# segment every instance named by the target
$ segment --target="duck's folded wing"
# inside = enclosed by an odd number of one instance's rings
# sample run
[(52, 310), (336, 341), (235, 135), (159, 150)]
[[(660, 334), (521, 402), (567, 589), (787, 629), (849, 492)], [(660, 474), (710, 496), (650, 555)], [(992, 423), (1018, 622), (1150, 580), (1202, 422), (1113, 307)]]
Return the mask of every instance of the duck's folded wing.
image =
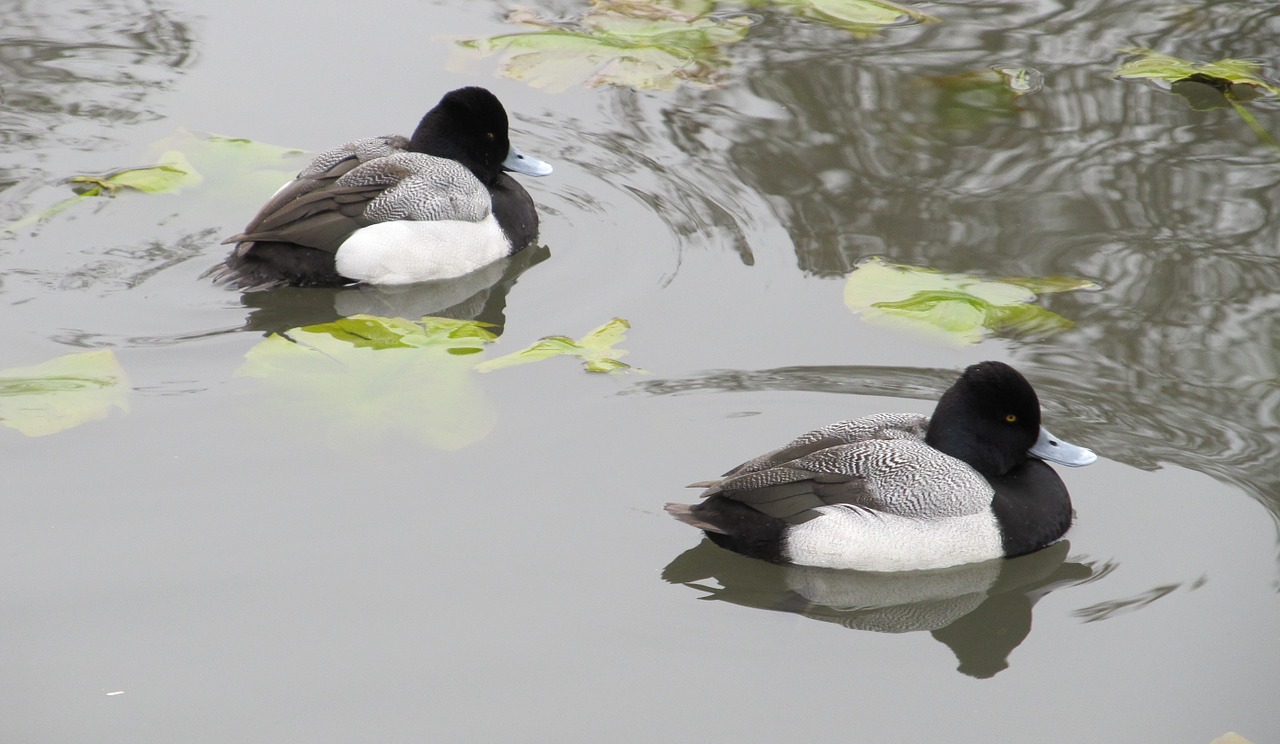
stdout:
[(424, 220), (455, 219), (476, 222), (487, 216), (489, 208), (487, 194), (478, 180), (464, 167), (454, 161), (415, 153), (399, 153), (360, 164), (328, 184), (308, 188), (296, 181), (285, 187), (292, 199), (273, 198), (274, 210), (268, 213), (266, 207), (251, 224), (251, 229), (231, 238), (228, 242), (282, 241), (335, 253), (346, 239), (357, 230), (375, 223), (399, 220)]
[(272, 218), (285, 206), (305, 195), (332, 185), (339, 179), (363, 163), (404, 152), (409, 142), (399, 135), (386, 135), (358, 140), (320, 153), (299, 173), (297, 177), (280, 188), (264, 205), (241, 233), (222, 242), (226, 244), (244, 242), (247, 236), (263, 230), (263, 223)]
[(865, 479), (801, 471), (793, 468), (782, 467), (752, 474), (765, 477), (751, 480), (760, 485), (734, 484), (728, 489), (713, 486), (704, 492), (703, 496), (716, 495), (743, 503), (769, 516), (795, 524), (799, 524), (822, 515), (818, 507), (840, 505), (859, 506), (864, 502), (873, 501), (867, 493)]
[(912, 517), (946, 517), (977, 513), (989, 505), (992, 493), (989, 484), (967, 465), (918, 441), (905, 438), (867, 441), (821, 449), (772, 468), (738, 474), (708, 484), (703, 496), (717, 495), (741, 502), (771, 516), (796, 524), (821, 515), (815, 509), (834, 506)]
[(783, 447), (750, 460), (725, 473), (725, 477), (772, 468), (818, 451), (836, 446), (878, 439), (923, 439), (929, 419), (919, 414), (882, 413), (855, 419), (836, 422), (804, 434)]
[(328, 187), (314, 187), (286, 200), (273, 199), (269, 206), (275, 205), (275, 210), (268, 212), (265, 208), (244, 232), (230, 238), (224, 242), (249, 243), (260, 241), (278, 241), (297, 244), (335, 253), (341, 245), (354, 231), (373, 223), (364, 217), (365, 208), (385, 190), (386, 185), (368, 184), (350, 187), (339, 187), (336, 182)]

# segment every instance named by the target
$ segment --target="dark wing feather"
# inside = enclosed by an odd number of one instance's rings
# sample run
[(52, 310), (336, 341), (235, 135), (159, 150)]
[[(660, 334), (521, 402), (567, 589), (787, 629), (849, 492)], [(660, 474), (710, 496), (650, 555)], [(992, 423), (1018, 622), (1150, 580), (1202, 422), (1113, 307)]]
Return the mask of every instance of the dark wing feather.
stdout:
[(794, 524), (799, 524), (819, 516), (818, 507), (845, 504), (872, 509), (878, 504), (864, 478), (858, 475), (836, 472), (826, 472), (799, 467), (794, 462), (765, 470), (760, 470), (710, 483), (701, 496), (718, 496), (745, 504), (766, 515)]
[[(338, 180), (363, 164), (404, 152), (408, 142), (402, 137), (389, 135), (359, 140), (321, 153), (292, 181), (283, 187), (267, 201), (242, 232), (223, 241), (224, 244), (241, 243), (236, 252), (241, 256), (248, 252), (254, 241), (280, 241), (335, 252), (342, 241), (354, 231), (371, 223), (357, 219), (365, 205), (403, 177), (407, 170), (394, 168), (379, 176), (376, 169), (365, 169), (376, 176), (342, 188), (333, 187)], [(332, 215), (313, 223), (307, 220), (325, 213), (335, 205), (336, 215), (353, 220), (349, 223)]]
[(353, 232), (373, 223), (364, 217), (365, 207), (391, 184), (383, 182), (348, 186), (334, 186), (307, 191), (270, 213), (260, 213), (245, 232), (231, 238), (231, 242), (276, 241), (293, 243), (334, 253)]

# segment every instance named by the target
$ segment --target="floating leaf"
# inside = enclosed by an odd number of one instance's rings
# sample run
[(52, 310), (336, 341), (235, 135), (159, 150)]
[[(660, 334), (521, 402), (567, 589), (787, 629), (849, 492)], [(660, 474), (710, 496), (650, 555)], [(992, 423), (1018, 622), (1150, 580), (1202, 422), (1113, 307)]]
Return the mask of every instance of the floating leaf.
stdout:
[(563, 336), (544, 337), (527, 348), (477, 365), (477, 371), (488, 371), (537, 361), (555, 356), (566, 355), (579, 357), (583, 362), (586, 370), (592, 372), (612, 372), (630, 370), (630, 366), (618, 360), (628, 352), (613, 347), (623, 341), (630, 325), (625, 319), (615, 318), (592, 331), (577, 342)]
[(29, 436), (43, 436), (66, 430), (86, 422), (105, 418), (113, 407), (128, 411), (126, 378), (112, 350), (99, 350), (65, 355), (34, 366), (0, 371), (0, 423)]
[(460, 41), (458, 45), (486, 56), (502, 53), (499, 73), (541, 88), (560, 92), (580, 83), (587, 86), (616, 85), (641, 89), (672, 89), (683, 83), (712, 86), (729, 63), (720, 48), (743, 39), (751, 22), (744, 16), (713, 18), (666, 5), (636, 0), (593, 0), (591, 8), (574, 24), (551, 22), (525, 9), (509, 15), (508, 20), (534, 27), (536, 31)]
[(304, 416), (316, 416), (333, 431), (336, 441), (351, 441), (353, 432), (366, 435), (389, 433), (410, 436), (439, 449), (456, 450), (485, 438), (496, 423), (497, 415), (471, 371), (474, 356), (496, 338), (484, 322), (425, 317), (422, 322), (358, 315), (332, 322), (293, 330), (284, 335), (272, 335), (250, 350), (237, 375), (263, 379), (271, 386), (277, 401)]
[(1234, 109), (1241, 118), (1264, 144), (1280, 150), (1280, 144), (1242, 104), (1263, 94), (1280, 95), (1280, 88), (1258, 75), (1261, 65), (1247, 60), (1225, 59), (1207, 63), (1197, 63), (1139, 48), (1127, 48), (1120, 51), (1139, 57), (1122, 65), (1113, 73), (1114, 77), (1130, 79), (1148, 79), (1169, 85), (1170, 91), (1184, 97), (1195, 110), (1202, 110), (1228, 106)]
[(1258, 75), (1261, 65), (1252, 61), (1229, 58), (1207, 63), (1194, 62), (1156, 52), (1148, 49), (1126, 48), (1122, 52), (1138, 57), (1121, 65), (1113, 73), (1114, 77), (1132, 79), (1150, 79), (1170, 84), (1197, 76), (1203, 80), (1215, 81), (1235, 93), (1234, 86), (1243, 85), (1261, 89), (1272, 95), (1280, 95), (1280, 88)]
[(1214, 739), (1210, 744), (1252, 744), (1252, 742), (1244, 737), (1234, 732), (1228, 732)]
[(905, 25), (926, 22), (937, 22), (937, 18), (909, 7), (886, 0), (757, 0), (753, 5), (775, 6), (802, 17), (826, 23), (862, 36), (875, 33), (883, 27)]
[(1074, 325), (1071, 321), (1037, 305), (1029, 304), (1039, 294), (1095, 287), (1088, 281), (1061, 277), (988, 279), (962, 274), (947, 274), (931, 268), (889, 264), (877, 258), (864, 263), (851, 273), (844, 290), (844, 301), (850, 309), (874, 322), (914, 329), (948, 342), (959, 344), (976, 343), (991, 333), (1016, 333), (1026, 335), (1046, 335), (1066, 330)]
[(105, 176), (74, 176), (67, 180), (72, 183), (89, 185), (88, 189), (80, 192), (80, 196), (94, 196), (104, 194), (113, 195), (121, 190), (131, 189), (149, 193), (160, 193), (176, 191), (184, 186), (198, 184), (202, 178), (180, 152), (167, 152), (161, 164), (145, 168), (127, 169)]
[(76, 195), (0, 229), (13, 232), (47, 220), (72, 206), (93, 198), (137, 191), (150, 194), (173, 193), (211, 183), (213, 196), (227, 196), (238, 202), (256, 202), (292, 178), (305, 163), (304, 151), (212, 135), (198, 135), (181, 128), (172, 135), (152, 145), (147, 152), (158, 162), (151, 166), (122, 170), (103, 175), (76, 175), (65, 180), (76, 189)]
[(160, 163), (152, 166), (117, 171), (103, 175), (81, 175), (68, 178), (67, 182), (77, 185), (77, 194), (38, 213), (24, 218), (3, 228), (3, 230), (12, 232), (48, 219), (74, 205), (90, 198), (101, 196), (115, 196), (118, 192), (132, 190), (147, 193), (175, 192), (185, 187), (199, 184), (203, 178), (180, 152), (172, 151), (164, 153)]

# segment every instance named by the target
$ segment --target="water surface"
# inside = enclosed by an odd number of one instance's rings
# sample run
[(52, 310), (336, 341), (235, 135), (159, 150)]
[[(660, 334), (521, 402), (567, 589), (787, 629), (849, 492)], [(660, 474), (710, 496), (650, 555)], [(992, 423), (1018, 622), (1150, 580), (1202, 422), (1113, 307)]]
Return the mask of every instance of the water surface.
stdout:
[[(1190, 59), (1270, 58), (1280, 27), (1280, 10), (1258, 3), (998, 3), (919, 6), (943, 22), (900, 27), (866, 38), (766, 9), (730, 56), (720, 87), (656, 91), (575, 87), (553, 94), (495, 74), (495, 61), (456, 56), (453, 40), (509, 32), (503, 2), (260, 3), (107, 2), (85, 9), (21, 2), (5, 13), (0, 218), (13, 223), (71, 195), (62, 178), (154, 163), (155, 146), (184, 128), (312, 151), (361, 136), (408, 131), (447, 89), (486, 84), (509, 106), (517, 145), (557, 165), (553, 178), (525, 181), (542, 212), (542, 249), (462, 284), (397, 291), (295, 291), (241, 296), (199, 280), (273, 187), (260, 179), (206, 182), (176, 195), (120, 194), (0, 237), (0, 300), (7, 308), (0, 369), (31, 366), (72, 352), (111, 348), (128, 377), (128, 410), (43, 438), (0, 428), (4, 462), (0, 732), (12, 742), (679, 741), (1208, 741), (1231, 729), (1262, 743), (1280, 732), (1272, 691), (1280, 681), (1276, 288), (1280, 281), (1280, 159), (1229, 109), (1199, 111), (1161, 89), (1110, 77), (1125, 47), (1145, 45)], [(827, 421), (885, 410), (925, 411), (967, 363), (1000, 358), (1023, 370), (1040, 391), (1049, 427), (1103, 456), (1093, 467), (1063, 472), (1078, 513), (1068, 541), (1034, 556), (922, 577), (874, 577), (771, 567), (719, 551), (660, 510), (699, 481)], [(579, 337), (615, 316), (631, 321), (626, 358), (648, 374), (592, 376), (567, 357), (481, 375), (407, 369), (356, 395), (338, 395), (304, 378), (274, 382), (236, 374), (266, 334), (356, 313), (477, 318), (496, 324), (493, 357), (554, 333)], [(962, 274), (1088, 278), (1098, 290), (1046, 295), (1040, 303), (1076, 324), (1066, 332), (952, 347), (870, 323), (843, 305), (844, 277), (871, 255)], [(1033, 95), (957, 91), (951, 80), (995, 65), (1034, 69), (1044, 82)], [(1264, 129), (1280, 131), (1274, 101), (1249, 105)], [(545, 1), (537, 10), (570, 19), (580, 4)]]

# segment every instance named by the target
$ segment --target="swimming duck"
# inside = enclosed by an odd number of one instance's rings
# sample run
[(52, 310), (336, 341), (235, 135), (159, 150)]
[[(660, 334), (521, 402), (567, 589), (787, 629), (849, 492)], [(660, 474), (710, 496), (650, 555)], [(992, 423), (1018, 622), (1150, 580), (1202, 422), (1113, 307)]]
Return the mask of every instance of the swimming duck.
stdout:
[(1097, 460), (1094, 452), (1056, 438), (1042, 427), (1038, 396), (1025, 378), (1008, 364), (990, 361), (969, 366), (940, 399), (931, 418), (916, 414), (879, 414), (829, 425), (803, 435), (786, 446), (737, 466), (720, 479), (692, 484), (705, 489), (698, 505), (666, 504), (666, 510), (678, 520), (703, 530), (714, 543), (739, 553), (776, 562), (829, 568), (885, 571), (932, 569), (1030, 553), (1057, 541), (1070, 527), (1072, 508), (1067, 488), (1046, 460), (1079, 467)]
[(216, 280), (245, 290), (280, 286), (340, 286), (359, 282), (390, 285), (457, 277), (512, 254), (536, 241), (539, 220), (531, 197), (506, 171), (541, 177), (551, 173), (552, 166), (522, 153), (509, 143), (507, 112), (494, 94), (480, 87), (466, 87), (448, 93), (423, 117), (410, 139), (395, 135), (366, 138), (320, 153), (295, 179), (282, 187), (262, 208), (243, 231), (223, 242), (237, 244), (223, 265), (211, 272)]

